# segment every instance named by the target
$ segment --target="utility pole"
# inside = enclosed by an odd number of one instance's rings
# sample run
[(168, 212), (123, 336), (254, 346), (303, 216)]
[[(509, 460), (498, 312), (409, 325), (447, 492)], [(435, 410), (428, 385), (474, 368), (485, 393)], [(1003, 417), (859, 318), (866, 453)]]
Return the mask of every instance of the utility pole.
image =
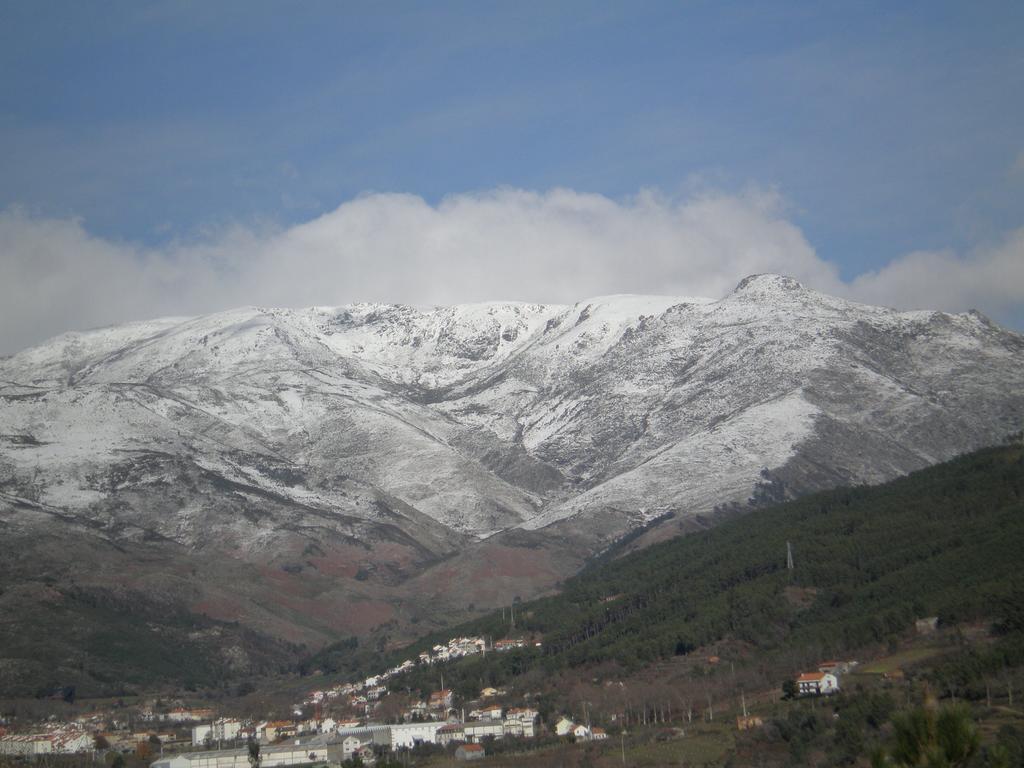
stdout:
[(794, 562), (791, 544), (788, 540), (786, 543), (787, 555), (787, 569), (790, 573), (790, 578), (792, 579), (794, 568)]

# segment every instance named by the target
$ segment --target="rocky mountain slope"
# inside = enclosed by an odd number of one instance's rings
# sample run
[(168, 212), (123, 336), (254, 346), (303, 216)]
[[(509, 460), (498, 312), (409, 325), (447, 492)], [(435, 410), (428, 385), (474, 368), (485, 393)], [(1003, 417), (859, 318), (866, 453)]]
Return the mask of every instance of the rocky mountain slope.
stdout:
[(62, 336), (0, 362), (0, 546), (7, 554), (0, 614), (27, 603), (24, 585), (38, 579), (200, 613), (296, 643), (311, 643), (380, 626), (443, 622), (452, 611), (500, 603), (548, 588), (627, 531), (670, 512), (674, 519), (647, 536), (665, 536), (712, 511), (839, 484), (882, 481), (1001, 439), (1024, 425), (1024, 339), (975, 313), (897, 312), (818, 294), (785, 277), (763, 275), (745, 279), (723, 300), (612, 295), (563, 306), (498, 303), (420, 310), (403, 306), (367, 305), (299, 310), (247, 308), (196, 318), (172, 318)]

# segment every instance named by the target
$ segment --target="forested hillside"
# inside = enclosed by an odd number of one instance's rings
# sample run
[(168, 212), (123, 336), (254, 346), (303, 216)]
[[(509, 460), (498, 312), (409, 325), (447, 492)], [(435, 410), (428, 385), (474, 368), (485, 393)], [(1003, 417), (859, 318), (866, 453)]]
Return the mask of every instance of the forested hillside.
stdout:
[[(484, 676), (498, 684), (529, 668), (558, 669), (608, 661), (633, 669), (728, 637), (768, 652), (809, 644), (838, 653), (904, 632), (919, 617), (937, 615), (942, 623), (981, 619), (1017, 625), (1024, 602), (1024, 570), (1020, 566), (1024, 543), (1024, 448), (1017, 442), (967, 455), (880, 486), (838, 489), (751, 513), (707, 531), (675, 539), (617, 559), (609, 556), (568, 581), (560, 595), (517, 605), (514, 628), (507, 610), (450, 630), (443, 635), (529, 636), (543, 642), (543, 646), (461, 661), (446, 672), (446, 681), (471, 689)], [(441, 636), (433, 636), (393, 654), (381, 654), (351, 642), (334, 645), (312, 659), (308, 667), (340, 672), (367, 672), (434, 644)], [(410, 685), (434, 685), (433, 675), (421, 670), (408, 679)], [(786, 542), (792, 545), (795, 569), (786, 569)]]

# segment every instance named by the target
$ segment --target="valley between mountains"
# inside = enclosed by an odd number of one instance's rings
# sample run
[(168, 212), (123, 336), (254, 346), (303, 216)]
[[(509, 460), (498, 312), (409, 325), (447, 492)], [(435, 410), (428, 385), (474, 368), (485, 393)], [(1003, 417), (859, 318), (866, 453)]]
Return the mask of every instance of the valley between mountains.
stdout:
[(721, 299), (613, 295), (566, 305), (495, 303), (425, 309), (375, 304), (293, 310), (249, 307), (195, 318), (171, 318), (63, 335), (0, 362), (0, 690), (25, 693), (40, 680), (96, 690), (163, 680), (201, 684), (229, 675), (288, 668), (298, 657), (339, 637), (374, 634), (386, 646), (485, 610), (548, 592), (598, 552), (667, 538), (763, 504), (842, 484), (878, 483), (1001, 440), (1024, 425), (1024, 338), (975, 313), (895, 312), (817, 293), (786, 277), (758, 274)]

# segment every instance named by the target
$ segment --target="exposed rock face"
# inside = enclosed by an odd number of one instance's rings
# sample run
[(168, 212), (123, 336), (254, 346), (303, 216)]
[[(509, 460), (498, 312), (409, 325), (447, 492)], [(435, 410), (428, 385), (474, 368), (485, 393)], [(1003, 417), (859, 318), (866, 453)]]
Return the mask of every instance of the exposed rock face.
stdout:
[(672, 511), (679, 521), (754, 497), (777, 498), (842, 483), (877, 482), (1001, 439), (1024, 424), (1024, 339), (975, 313), (897, 312), (821, 295), (786, 277), (748, 277), (724, 300), (626, 296), (596, 298), (567, 307), (504, 303), (421, 310), (388, 304), (293, 310), (247, 308), (196, 318), (146, 322), (59, 337), (0, 362), (0, 548), (20, 547), (20, 569), (0, 574), (7, 580), (32, 577), (30, 563), (82, 585), (120, 585), (279, 637), (311, 642), (476, 601), (478, 607), (544, 589), (631, 527)]

